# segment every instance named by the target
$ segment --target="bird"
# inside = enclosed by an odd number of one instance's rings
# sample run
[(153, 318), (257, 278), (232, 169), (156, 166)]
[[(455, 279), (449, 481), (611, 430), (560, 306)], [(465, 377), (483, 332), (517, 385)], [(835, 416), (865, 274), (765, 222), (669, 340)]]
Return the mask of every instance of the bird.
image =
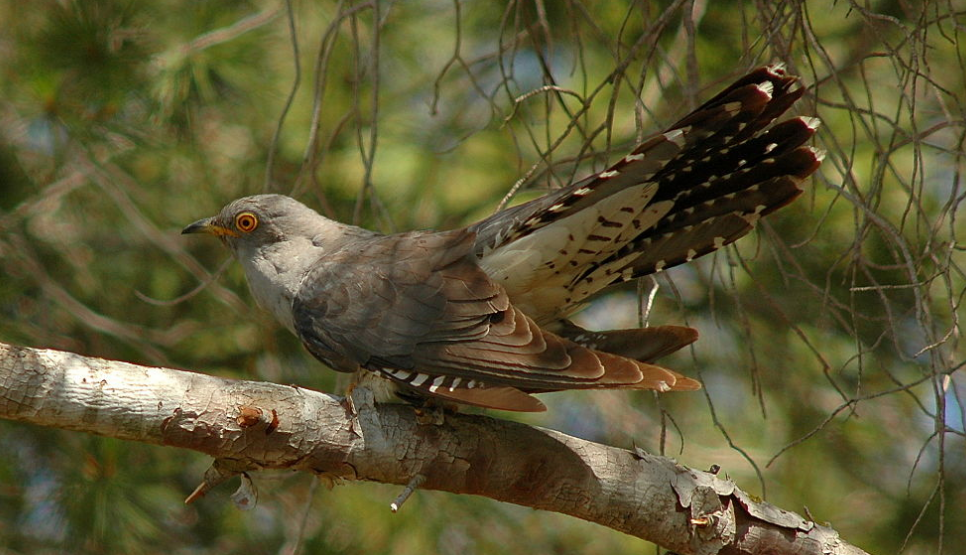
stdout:
[(661, 133), (652, 136), (606, 170), (462, 228), (444, 231), (412, 231), (387, 235), (328, 219), (294, 198), (266, 193), (233, 200), (215, 215), (187, 225), (182, 234), (204, 233), (219, 237), (242, 266), (255, 301), (295, 335), (313, 356), (334, 370), (377, 381), (400, 398), (530, 413), (546, 410), (546, 405), (532, 394), (575, 389), (697, 390), (701, 382), (654, 363), (657, 359), (694, 342), (699, 334), (691, 327), (670, 325), (598, 332), (579, 327), (568, 319), (604, 289), (617, 283), (660, 272), (722, 248), (747, 234), (760, 218), (790, 203), (803, 192), (803, 182), (820, 166), (824, 152), (805, 144), (819, 128), (818, 117), (800, 116), (773, 123), (802, 96), (806, 88), (779, 63), (752, 70)]

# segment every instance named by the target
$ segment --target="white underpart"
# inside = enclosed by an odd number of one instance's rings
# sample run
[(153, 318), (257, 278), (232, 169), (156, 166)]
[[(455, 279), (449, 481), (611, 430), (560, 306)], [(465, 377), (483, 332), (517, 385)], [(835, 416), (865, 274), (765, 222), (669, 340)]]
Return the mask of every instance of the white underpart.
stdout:
[[(603, 280), (577, 291), (569, 288), (575, 275), (580, 273), (591, 263), (602, 259), (614, 253), (644, 230), (652, 226), (671, 209), (672, 203), (668, 201), (650, 204), (658, 185), (650, 183), (645, 185), (633, 186), (610, 196), (574, 214), (549, 224), (528, 235), (485, 254), (481, 260), (481, 265), (486, 272), (506, 289), (513, 303), (540, 323), (554, 321), (574, 310), (580, 301), (606, 285)], [(607, 240), (587, 240), (593, 235), (607, 237)], [(602, 224), (601, 218), (620, 226)], [(579, 252), (583, 248), (593, 253)]]

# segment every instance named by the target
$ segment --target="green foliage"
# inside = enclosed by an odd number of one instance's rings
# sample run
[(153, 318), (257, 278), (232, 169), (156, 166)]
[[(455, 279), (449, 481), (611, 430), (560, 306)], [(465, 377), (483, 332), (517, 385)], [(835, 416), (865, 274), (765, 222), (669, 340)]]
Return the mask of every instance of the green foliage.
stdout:
[[(669, 358), (667, 364), (704, 382), (708, 396), (572, 392), (543, 396), (551, 410), (528, 421), (594, 440), (667, 453), (696, 468), (718, 464), (743, 486), (790, 510), (803, 506), (870, 552), (930, 553), (966, 542), (963, 380), (954, 370), (966, 360), (958, 319), (966, 285), (963, 272), (964, 108), (966, 41), (951, 4), (684, 3), (658, 2), (306, 2), (293, 5), (298, 57), (293, 51), (285, 3), (43, 0), (0, 4), (0, 182), (0, 341), (333, 390), (337, 380), (264, 314), (253, 308), (240, 271), (214, 241), (178, 237), (180, 228), (239, 196), (269, 190), (291, 193), (339, 219), (386, 231), (463, 225), (492, 212), (520, 177), (527, 180), (511, 204), (603, 168), (640, 140), (749, 67), (782, 59), (812, 87), (799, 109), (826, 122), (815, 143), (830, 153), (804, 199), (775, 215), (733, 249), (661, 276), (650, 323), (688, 323), (702, 332), (692, 351)], [(131, 553), (280, 552), (300, 542), (304, 553), (537, 553), (640, 552), (643, 542), (594, 525), (477, 498), (419, 491), (396, 516), (386, 509), (398, 489), (367, 483), (316, 491), (309, 476), (255, 475), (261, 501), (251, 513), (235, 510), (225, 487), (191, 507), (181, 505), (209, 463), (200, 455), (2, 422), (0, 428), (0, 546), (11, 552)], [(628, 327), (639, 323), (638, 293), (633, 285), (600, 300), (581, 316), (595, 327)]]

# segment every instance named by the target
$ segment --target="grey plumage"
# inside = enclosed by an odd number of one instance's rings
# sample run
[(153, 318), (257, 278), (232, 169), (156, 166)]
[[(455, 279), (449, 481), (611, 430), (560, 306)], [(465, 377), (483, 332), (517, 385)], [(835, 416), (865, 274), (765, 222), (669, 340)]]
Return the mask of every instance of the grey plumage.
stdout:
[(683, 390), (699, 388), (699, 383), (651, 362), (696, 340), (695, 330), (677, 326), (589, 333), (564, 320), (594, 294), (613, 283), (669, 268), (721, 247), (747, 233), (758, 219), (800, 195), (800, 183), (820, 165), (821, 154), (802, 144), (814, 133), (818, 120), (798, 117), (761, 131), (803, 94), (794, 79), (775, 66), (753, 71), (663, 133), (648, 140), (609, 169), (535, 201), (506, 210), (469, 227), (447, 232), (412, 232), (386, 236), (329, 220), (294, 200), (280, 195), (261, 195), (235, 200), (215, 216), (189, 225), (183, 233), (205, 232), (219, 236), (242, 264), (255, 299), (300, 338), (310, 352), (338, 372), (372, 371), (417, 394), (507, 410), (544, 410), (544, 406), (529, 393), (570, 389), (617, 388)]

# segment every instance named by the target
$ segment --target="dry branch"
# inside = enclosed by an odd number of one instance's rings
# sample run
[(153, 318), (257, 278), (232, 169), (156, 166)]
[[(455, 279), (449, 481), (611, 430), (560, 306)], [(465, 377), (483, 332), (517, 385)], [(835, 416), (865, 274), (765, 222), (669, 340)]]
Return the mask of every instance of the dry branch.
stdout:
[(41, 425), (199, 451), (216, 459), (193, 498), (240, 472), (268, 468), (295, 469), (348, 480), (366, 480), (489, 497), (493, 499), (576, 516), (656, 543), (682, 554), (746, 553), (855, 554), (865, 553), (840, 539), (835, 531), (752, 498), (726, 479), (678, 465), (673, 459), (588, 442), (557, 432), (482, 416), (466, 415), (448, 416), (442, 425), (420, 424), (411, 408), (400, 405), (373, 405), (370, 392), (360, 388), (353, 398), (357, 414), (349, 416), (340, 398), (318, 392), (270, 383), (226, 379), (192, 372), (87, 357), (67, 352), (0, 345), (0, 417)]

